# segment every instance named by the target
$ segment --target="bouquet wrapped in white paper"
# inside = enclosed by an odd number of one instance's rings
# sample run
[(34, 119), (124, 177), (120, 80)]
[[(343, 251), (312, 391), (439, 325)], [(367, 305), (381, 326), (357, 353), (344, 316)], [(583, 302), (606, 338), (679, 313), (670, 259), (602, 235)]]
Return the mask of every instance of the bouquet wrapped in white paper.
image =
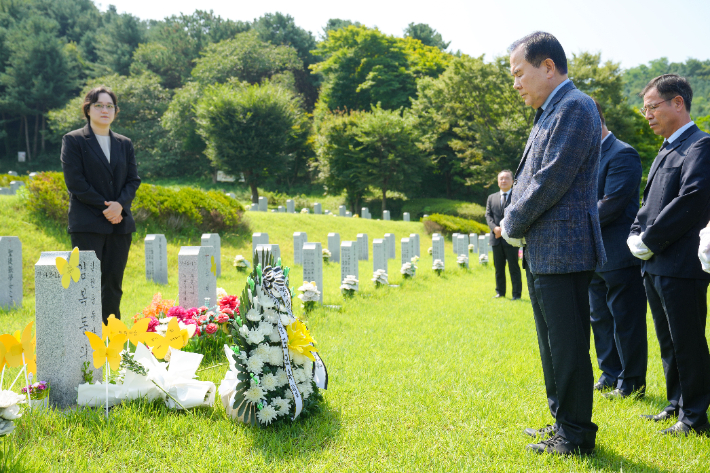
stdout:
[(389, 285), (388, 284), (388, 276), (385, 269), (379, 269), (373, 273), (373, 277), (371, 280), (375, 283), (376, 287), (380, 287)]
[(467, 268), (468, 266), (468, 257), (465, 255), (459, 255), (457, 258), (457, 264), (462, 268)]
[(353, 275), (348, 275), (342, 282), (340, 289), (344, 296), (348, 297), (352, 297), (358, 289), (359, 280)]
[(433, 269), (439, 276), (444, 270), (444, 264), (442, 260), (438, 259), (437, 259), (433, 261), (432, 271)]
[(400, 273), (404, 276), (405, 280), (407, 278), (411, 278), (415, 275), (416, 267), (413, 263), (404, 263), (401, 268)]
[(488, 256), (485, 254), (481, 254), (479, 257), (479, 263), (483, 265), (487, 265), (488, 261)]
[(322, 252), (323, 262), (328, 262), (332, 255), (332, 254), (328, 249), (324, 248), (323, 247)]

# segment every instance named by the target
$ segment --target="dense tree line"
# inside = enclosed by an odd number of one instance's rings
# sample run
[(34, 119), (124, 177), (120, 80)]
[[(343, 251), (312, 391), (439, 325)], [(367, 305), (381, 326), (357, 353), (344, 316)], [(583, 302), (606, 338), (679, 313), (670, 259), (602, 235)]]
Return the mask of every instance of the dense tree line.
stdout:
[[(218, 170), (243, 177), (257, 200), (259, 187), (275, 188), (283, 192), (323, 189), (330, 194), (344, 192), (353, 211), (366, 199), (379, 198), (384, 209), (392, 196), (429, 197), (481, 200), (500, 169), (516, 167), (532, 123), (533, 111), (525, 107), (512, 87), (507, 58), (478, 58), (447, 50), (450, 44), (430, 25), (410, 23), (399, 38), (350, 20), (330, 19), (317, 37), (298, 26), (292, 17), (278, 13), (268, 14), (249, 22), (227, 20), (205, 10), (148, 22), (110, 7), (102, 13), (91, 0), (0, 0), (0, 163), (5, 167), (28, 170), (57, 168), (61, 135), (84, 124), (80, 105), (85, 92), (100, 83), (112, 87), (118, 93), (120, 110), (113, 129), (134, 139), (142, 175), (149, 178), (215, 176)], [(637, 110), (642, 104), (636, 94), (650, 78), (670, 71), (687, 76), (695, 88), (692, 115), (701, 126), (710, 127), (710, 61), (667, 62), (664, 58), (623, 72), (615, 62), (602, 62), (599, 54), (582, 53), (569, 57), (569, 73), (576, 86), (601, 102), (609, 128), (620, 138), (636, 146), (648, 167), (660, 143)], [(27, 151), (29, 163), (17, 165), (17, 151)]]

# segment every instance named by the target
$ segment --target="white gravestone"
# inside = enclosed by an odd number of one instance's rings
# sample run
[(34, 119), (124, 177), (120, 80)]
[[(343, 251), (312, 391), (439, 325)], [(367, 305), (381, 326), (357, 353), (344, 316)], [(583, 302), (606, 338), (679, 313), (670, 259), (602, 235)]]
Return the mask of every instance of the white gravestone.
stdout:
[(468, 256), (468, 235), (466, 234), (459, 234), (457, 237), (457, 249), (458, 251), (457, 256), (460, 255), (464, 255)]
[(409, 238), (412, 242), (413, 247), (414, 251), (414, 255), (418, 257), (421, 257), (420, 246), (420, 239), (419, 234), (410, 234)]
[(287, 213), (295, 213), (295, 204), (293, 200), (292, 199), (288, 199), (286, 203), (287, 203)]
[(433, 260), (441, 260), (445, 265), (445, 241), (443, 237), (437, 235), (432, 237), (432, 254)]
[(258, 211), (259, 209), (258, 204), (252, 203), (249, 210), (252, 211)]
[(363, 233), (357, 234), (357, 239), (359, 254), (358, 256), (360, 260), (368, 261), (369, 257), (369, 250), (368, 235)]
[(314, 206), (314, 214), (319, 215), (323, 214), (322, 213), (322, 205), (319, 203), (315, 203)]
[(386, 210), (384, 211), (383, 212), (383, 220), (385, 220), (389, 221), (390, 219), (390, 211)]
[(387, 259), (396, 259), (395, 246), (395, 235), (391, 233), (384, 234), (384, 238), (386, 247), (386, 255)]
[(303, 282), (315, 282), (318, 290), (320, 291), (320, 303), (323, 304), (323, 267), (322, 248), (321, 243), (317, 242), (312, 243), (306, 242), (303, 247)]
[(339, 216), (343, 216), (342, 217), (346, 216), (346, 206), (344, 205), (340, 205), (339, 208)]
[[(216, 275), (212, 271), (212, 264), (213, 248), (202, 246), (182, 246), (179, 252), (178, 259), (178, 282), (179, 304), (186, 309), (206, 305), (210, 307), (216, 304)], [(206, 304), (206, 297), (210, 301)]]
[(346, 217), (352, 217), (352, 213), (350, 211), (346, 211), (345, 216)]
[(13, 236), (2, 236), (0, 239), (0, 308), (7, 310), (14, 308), (21, 308), (23, 297), (23, 284), (22, 271), (23, 267), (22, 254), (22, 245), (19, 237)]
[[(341, 245), (341, 283), (347, 276), (351, 275), (359, 279), (358, 264), (359, 259), (358, 256), (358, 246), (356, 242), (350, 241), (344, 241)], [(359, 290), (359, 283), (357, 287)]]
[(278, 206), (278, 208), (277, 209), (279, 213), (286, 213), (286, 208), (283, 206)]
[(256, 249), (257, 259), (258, 264), (261, 264), (263, 269), (267, 264), (265, 262), (267, 257), (269, 253), (273, 255), (274, 259), (274, 264), (277, 264), (279, 258), (281, 257), (280, 252), (280, 248), (278, 244), (265, 244), (261, 245), (258, 245)]
[(166, 285), (168, 284), (167, 240), (163, 234), (147, 234), (144, 240), (146, 280)]
[(10, 183), (10, 187), (13, 194), (13, 195), (16, 194), (17, 190), (21, 187), (25, 186), (25, 183), (22, 181), (11, 181)]
[(213, 254), (215, 258), (216, 268), (216, 275), (217, 277), (221, 276), (221, 240), (219, 234), (215, 233), (211, 233), (209, 234), (202, 234), (201, 239), (201, 246), (210, 246), (214, 248)]
[(233, 199), (236, 199), (236, 195), (233, 193), (225, 193), (225, 195)]
[(438, 233), (432, 233), (432, 238), (436, 236), (442, 236)]
[(453, 233), (452, 236), (453, 253), (456, 255), (458, 255), (458, 238), (459, 233)]
[(408, 222), (410, 221), (410, 214), (408, 212), (404, 212), (403, 215), (403, 221)]
[(15, 171), (10, 170), (9, 172), (8, 170), (8, 175), (17, 176), (18, 176), (18, 173)]
[(414, 256), (412, 241), (408, 238), (401, 238), (401, 263), (403, 264), (407, 263), (411, 263), (411, 260)]
[(340, 262), (340, 237), (339, 233), (328, 233), (328, 249), (331, 253), (330, 262)]
[(387, 260), (386, 253), (386, 243), (384, 239), (373, 239), (373, 272), (381, 269), (387, 272), (388, 270)]
[(302, 255), (303, 244), (307, 242), (307, 233), (303, 232), (293, 232), (294, 257), (294, 263), (297, 264), (302, 265), (303, 260)]
[(258, 201), (259, 207), (259, 211), (266, 212), (268, 211), (268, 198), (261, 196), (263, 197), (259, 197), (259, 203)]
[(253, 233), (252, 238), (252, 260), (257, 246), (260, 244), (268, 244), (269, 242), (269, 238), (268, 233)]
[(370, 219), (371, 219), (371, 215), (368, 208), (366, 207), (362, 207), (361, 210), (361, 218)]
[(478, 237), (478, 246), (479, 254), (488, 256), (488, 237), (484, 235)]
[(472, 253), (478, 253), (478, 235), (474, 233), (473, 233), (469, 235), (469, 243), (473, 246)]
[(93, 369), (93, 351), (84, 332), (92, 332), (101, 337), (102, 331), (101, 274), (101, 264), (93, 251), (79, 251), (80, 280), (76, 282), (72, 279), (66, 290), (61, 283), (62, 277), (56, 267), (56, 258), (61, 257), (69, 261), (70, 251), (59, 252), (42, 252), (39, 260), (35, 265), (36, 335), (37, 372), (34, 379), (50, 382), (51, 387), (49, 401), (52, 406), (63, 408), (76, 405), (78, 385), (84, 382), (82, 374), (83, 364), (88, 361), (95, 380), (102, 380), (101, 370)]

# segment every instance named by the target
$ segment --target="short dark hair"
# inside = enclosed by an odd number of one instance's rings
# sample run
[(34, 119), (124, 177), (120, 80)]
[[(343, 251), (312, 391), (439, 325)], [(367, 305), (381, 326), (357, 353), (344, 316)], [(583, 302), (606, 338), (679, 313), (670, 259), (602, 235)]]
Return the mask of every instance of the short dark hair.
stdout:
[(665, 100), (669, 100), (677, 96), (681, 96), (684, 102), (687, 113), (691, 111), (691, 105), (693, 96), (693, 92), (690, 84), (687, 79), (676, 74), (664, 74), (656, 77), (649, 82), (639, 94), (642, 99), (649, 90), (653, 88), (657, 89), (659, 96)]
[(92, 104), (98, 102), (99, 95), (102, 93), (108, 94), (111, 98), (113, 102), (115, 108), (115, 112), (118, 113), (119, 109), (118, 110), (117, 98), (114, 92), (109, 88), (105, 86), (101, 85), (89, 91), (85, 97), (84, 101), (82, 106), (84, 114), (87, 120), (87, 122), (90, 121), (89, 114), (89, 110)]
[(604, 116), (602, 108), (598, 101), (595, 99), (593, 99), (594, 101), (600, 117), (601, 119), (602, 125), (606, 125)]
[(556, 67), (561, 74), (567, 74), (568, 70), (567, 63), (567, 59), (563, 48), (559, 41), (552, 34), (540, 31), (536, 31), (512, 43), (508, 49), (509, 54), (521, 46), (525, 48), (525, 60), (536, 68), (545, 60), (549, 58), (553, 61)]
[(513, 178), (514, 176), (512, 171), (508, 169), (503, 169), (505, 170), (501, 170), (498, 174), (499, 175), (503, 173), (507, 173)]

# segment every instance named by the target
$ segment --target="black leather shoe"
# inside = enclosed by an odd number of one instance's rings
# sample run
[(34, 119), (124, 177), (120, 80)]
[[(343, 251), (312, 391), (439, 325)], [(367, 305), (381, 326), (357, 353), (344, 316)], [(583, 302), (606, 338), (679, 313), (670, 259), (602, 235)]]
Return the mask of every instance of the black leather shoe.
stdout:
[(710, 423), (705, 423), (704, 425), (694, 428), (680, 421), (677, 422), (677, 423), (670, 427), (659, 432), (664, 435), (681, 436), (687, 436), (691, 433), (695, 433), (701, 435), (708, 435), (710, 432)]
[(603, 397), (607, 399), (624, 399), (630, 397), (634, 399), (640, 399), (646, 394), (642, 391), (635, 391), (631, 393), (627, 393), (620, 389), (614, 389), (613, 391), (607, 392), (602, 394)]
[(546, 453), (562, 455), (587, 455), (593, 453), (594, 449), (594, 445), (588, 445), (584, 446), (573, 444), (560, 435), (556, 434), (551, 438), (535, 444), (527, 444), (526, 449), (542, 454), (542, 453)]
[(514, 296), (510, 299), (514, 301), (516, 300), (520, 300), (522, 298), (519, 296)]
[(524, 431), (525, 434), (535, 438), (538, 436), (540, 436), (544, 438), (551, 437), (556, 433), (556, 429), (552, 425), (547, 425), (540, 429), (526, 428)]
[(497, 294), (493, 297), (496, 298), (504, 298), (504, 295), (498, 294)]
[(641, 415), (641, 417), (650, 420), (657, 422), (668, 420), (677, 417), (677, 412), (673, 411), (663, 411), (658, 414), (654, 415)]
[(603, 391), (613, 389), (613, 386), (608, 385), (603, 383), (604, 382), (598, 382), (594, 384), (594, 390), (597, 391)]

